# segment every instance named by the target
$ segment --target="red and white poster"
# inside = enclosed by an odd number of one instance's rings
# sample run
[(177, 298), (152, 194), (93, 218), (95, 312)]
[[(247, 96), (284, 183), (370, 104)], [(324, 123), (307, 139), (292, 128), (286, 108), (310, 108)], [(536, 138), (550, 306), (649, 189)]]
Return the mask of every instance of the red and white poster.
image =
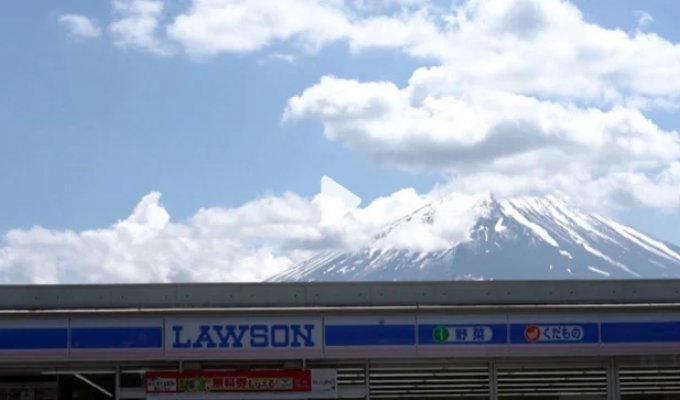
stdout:
[(314, 399), (337, 398), (337, 379), (335, 370), (318, 370), (229, 370), (169, 371), (150, 371), (145, 374), (145, 381), (147, 398), (158, 400), (229, 399)]

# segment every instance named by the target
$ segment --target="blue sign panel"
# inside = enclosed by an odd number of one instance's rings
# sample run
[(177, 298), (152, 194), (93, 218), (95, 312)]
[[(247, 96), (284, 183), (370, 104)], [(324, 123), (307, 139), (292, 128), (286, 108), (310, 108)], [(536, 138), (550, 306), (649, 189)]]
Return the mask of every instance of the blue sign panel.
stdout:
[(383, 325), (327, 325), (325, 328), (325, 346), (402, 346), (415, 345), (416, 341), (415, 334), (416, 329), (415, 325), (407, 324), (387, 324)]
[(162, 336), (163, 332), (161, 327), (78, 327), (76, 328), (71, 328), (71, 348), (76, 349), (124, 349), (147, 348), (163, 348), (163, 343)]
[(67, 349), (67, 342), (68, 332), (66, 328), (0, 328), (0, 350), (37, 350), (60, 349)]
[[(622, 313), (601, 316), (607, 321), (620, 318), (620, 322), (567, 322), (591, 320), (592, 314), (557, 316), (525, 314), (475, 314), (455, 315), (410, 313), (391, 315), (350, 315), (217, 317), (139, 318), (134, 319), (118, 317), (89, 319), (85, 318), (12, 320), (0, 324), (0, 357), (21, 359), (43, 354), (49, 357), (99, 357), (103, 350), (124, 357), (135, 357), (148, 352), (169, 359), (181, 357), (274, 358), (310, 358), (367, 357), (372, 354), (441, 357), (456, 355), (531, 354), (528, 346), (553, 346), (546, 354), (567, 354), (582, 344), (603, 344), (592, 348), (594, 354), (631, 354), (642, 351), (656, 353), (680, 346), (680, 314), (663, 314), (658, 321), (640, 321), (641, 316)], [(548, 317), (562, 321), (528, 323), (532, 318), (544, 322)], [(646, 314), (645, 319), (654, 318)]]
[(575, 344), (598, 343), (599, 341), (598, 323), (562, 323), (510, 324), (510, 342), (513, 344)]
[(652, 343), (675, 342), (680, 342), (680, 322), (610, 322), (601, 324), (602, 343)]
[(444, 324), (440, 325), (434, 324), (419, 325), (418, 338), (420, 345), (474, 345), (497, 344), (507, 344), (507, 324)]

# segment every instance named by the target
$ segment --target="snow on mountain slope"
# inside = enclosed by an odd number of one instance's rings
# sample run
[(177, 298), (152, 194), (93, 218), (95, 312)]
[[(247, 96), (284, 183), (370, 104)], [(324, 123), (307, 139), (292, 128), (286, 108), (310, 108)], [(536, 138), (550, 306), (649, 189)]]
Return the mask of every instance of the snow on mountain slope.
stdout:
[(680, 277), (680, 248), (653, 238), (607, 218), (570, 209), (562, 200), (554, 197), (522, 197), (498, 201), (492, 196), (477, 197), (471, 202), (454, 196), (443, 198), (427, 205), (385, 227), (364, 249), (348, 252), (340, 251), (324, 252), (301, 264), (271, 278), (271, 281), (359, 281), (498, 279), (643, 278)]

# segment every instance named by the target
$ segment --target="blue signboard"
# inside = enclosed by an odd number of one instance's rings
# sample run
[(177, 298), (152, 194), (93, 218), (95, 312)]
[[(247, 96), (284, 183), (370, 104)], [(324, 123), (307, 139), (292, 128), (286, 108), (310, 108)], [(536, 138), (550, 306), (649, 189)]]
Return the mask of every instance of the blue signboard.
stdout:
[(515, 344), (578, 344), (599, 343), (598, 323), (569, 323), (561, 322), (559, 323), (538, 323), (510, 324), (510, 343)]
[(325, 346), (394, 346), (415, 345), (416, 341), (415, 336), (415, 325), (409, 324), (359, 325), (346, 325), (327, 325), (325, 328)]
[(546, 315), (478, 314), (405, 314), (379, 315), (254, 316), (242, 317), (166, 317), (127, 319), (120, 317), (90, 319), (78, 318), (42, 321), (33, 319), (0, 322), (0, 357), (20, 359), (27, 356), (66, 357), (95, 357), (105, 350), (125, 358), (148, 352), (170, 358), (246, 358), (250, 357), (271, 358), (307, 357), (330, 358), (371, 354), (418, 355), (428, 356), (521, 354), (530, 346), (551, 346), (551, 354), (562, 352), (569, 354), (573, 346), (594, 345), (593, 354), (630, 354), (634, 351), (656, 352), (669, 351), (676, 352), (680, 347), (680, 317), (676, 314), (660, 315), (668, 319), (641, 321), (641, 315), (614, 314), (601, 316), (608, 322), (581, 322), (593, 315), (562, 317), (560, 321), (526, 322), (533, 320), (546, 321)]
[(0, 350), (40, 350), (63, 349), (67, 349), (68, 345), (67, 340), (68, 336), (68, 332), (67, 328), (0, 328)]
[(425, 324), (418, 327), (418, 339), (420, 345), (476, 345), (507, 344), (507, 324)]
[(602, 343), (670, 343), (675, 342), (680, 343), (680, 322), (606, 322), (601, 324)]
[(156, 348), (160, 349), (163, 345), (162, 333), (162, 327), (78, 327), (71, 329), (70, 344), (71, 348), (76, 349), (123, 349), (146, 348)]

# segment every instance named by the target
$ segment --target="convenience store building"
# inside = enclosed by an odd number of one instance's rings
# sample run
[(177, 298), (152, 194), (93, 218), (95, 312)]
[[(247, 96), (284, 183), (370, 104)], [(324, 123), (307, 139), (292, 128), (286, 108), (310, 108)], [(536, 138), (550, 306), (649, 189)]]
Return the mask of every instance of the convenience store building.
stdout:
[(599, 281), (416, 282), (382, 283), (298, 283), (0, 286), (0, 400), (78, 400), (329, 399), (596, 399), (655, 400), (680, 399), (680, 282), (672, 280), (648, 281)]

